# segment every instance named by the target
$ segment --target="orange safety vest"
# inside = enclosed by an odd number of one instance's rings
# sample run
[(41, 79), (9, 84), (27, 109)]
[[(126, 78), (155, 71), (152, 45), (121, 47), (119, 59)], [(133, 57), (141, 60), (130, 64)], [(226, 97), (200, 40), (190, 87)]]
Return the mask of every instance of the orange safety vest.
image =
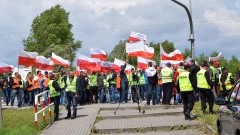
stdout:
[(27, 87), (28, 92), (29, 91), (35, 90), (34, 89), (34, 84), (33, 80), (28, 79), (28, 85), (33, 85), (29, 87)]
[(20, 82), (20, 80), (14, 77), (13, 80), (13, 86), (12, 87), (13, 89), (20, 88), (19, 80)]
[(44, 77), (44, 81), (43, 85), (46, 87), (48, 87), (48, 84), (50, 80), (49, 77), (45, 76)]
[(160, 79), (158, 79), (158, 85), (162, 85), (162, 80)]
[(40, 85), (40, 79), (42, 79), (38, 76), (37, 75), (38, 79), (36, 80), (34, 80), (34, 87), (35, 89), (40, 88), (41, 88)]
[(121, 79), (120, 75), (118, 75), (116, 81), (116, 88), (119, 89), (121, 88)]

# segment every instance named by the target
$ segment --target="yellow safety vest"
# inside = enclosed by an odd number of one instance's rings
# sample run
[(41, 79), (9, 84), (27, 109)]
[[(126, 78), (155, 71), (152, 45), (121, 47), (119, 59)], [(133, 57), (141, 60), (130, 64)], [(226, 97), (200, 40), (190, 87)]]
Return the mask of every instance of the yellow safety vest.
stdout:
[(193, 88), (191, 83), (189, 79), (189, 74), (191, 73), (184, 71), (180, 73), (178, 79), (179, 77), (179, 82), (180, 90), (181, 92), (188, 91), (193, 91)]
[(162, 78), (162, 82), (165, 83), (172, 82), (173, 76), (173, 72), (170, 68), (166, 67), (162, 69), (161, 72)]
[(53, 80), (51, 80), (48, 82), (48, 86), (50, 91), (50, 97), (53, 97), (60, 96), (60, 92), (55, 90), (55, 89), (52, 84), (53, 84)]
[(70, 91), (76, 93), (76, 82), (77, 84), (76, 80), (77, 82), (77, 77), (74, 77), (71, 83), (68, 77), (66, 83), (67, 81), (67, 87), (65, 91), (67, 92)]
[[(230, 73), (229, 72), (226, 80), (224, 83), (226, 84), (225, 88), (226, 86), (226, 90), (231, 90), (233, 86), (230, 81), (230, 77), (233, 75)], [(223, 88), (221, 84), (220, 86), (220, 90), (223, 90)], [(220, 74), (219, 77), (219, 81), (220, 83), (220, 79), (222, 74)]]
[(200, 88), (207, 89), (211, 89), (211, 88), (207, 82), (206, 78), (205, 77), (205, 72), (208, 70), (202, 69), (197, 73), (197, 87)]

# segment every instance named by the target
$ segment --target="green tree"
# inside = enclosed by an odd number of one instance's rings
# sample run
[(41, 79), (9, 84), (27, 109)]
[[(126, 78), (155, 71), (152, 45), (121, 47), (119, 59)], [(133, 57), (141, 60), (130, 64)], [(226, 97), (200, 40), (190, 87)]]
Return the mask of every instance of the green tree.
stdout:
[(202, 53), (198, 56), (200, 57), (196, 57), (196, 61), (197, 61), (200, 66), (204, 60), (208, 60), (208, 56), (207, 56), (203, 53)]
[(185, 50), (183, 54), (185, 60), (188, 56), (191, 57), (191, 50), (187, 48), (185, 48)]
[(231, 57), (231, 60), (230, 58), (228, 65), (229, 63), (228, 70), (231, 74), (232, 72), (232, 74), (234, 77), (235, 78), (236, 77), (236, 73), (239, 68), (240, 64), (240, 62), (236, 56), (235, 55)]
[(27, 38), (23, 40), (24, 50), (37, 52), (41, 55), (43, 55), (47, 57), (51, 56), (51, 52), (53, 52), (60, 56), (73, 62), (74, 59), (76, 55), (76, 51), (80, 48), (81, 48), (81, 41), (75, 41), (73, 37), (73, 33), (71, 31), (73, 25), (69, 23), (69, 12), (65, 12), (67, 11), (59, 5), (55, 5), (57, 6), (51, 7), (52, 8), (46, 10), (39, 15), (34, 18), (33, 22), (31, 27), (30, 34)]
[(108, 60), (113, 62), (115, 58), (116, 58), (120, 59), (125, 60), (126, 56), (125, 46), (126, 42), (127, 41), (122, 40), (121, 39), (117, 45), (115, 45), (115, 46), (111, 52), (108, 56)]

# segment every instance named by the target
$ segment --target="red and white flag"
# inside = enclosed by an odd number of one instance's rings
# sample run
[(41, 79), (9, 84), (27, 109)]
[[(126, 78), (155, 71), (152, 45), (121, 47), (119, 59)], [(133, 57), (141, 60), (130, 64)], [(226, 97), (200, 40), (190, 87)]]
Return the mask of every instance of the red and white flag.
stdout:
[[(114, 60), (114, 64), (113, 62), (112, 68), (117, 72), (119, 72), (121, 70), (121, 66), (125, 65), (126, 62), (118, 59), (116, 57)], [(131, 71), (132, 67), (133, 68), (135, 67), (129, 64), (127, 64), (125, 70), (127, 73)]]
[(126, 43), (126, 53), (127, 53), (129, 57), (139, 57), (137, 56), (150, 59), (154, 57), (154, 48), (148, 46), (144, 44), (144, 41), (140, 41), (138, 42)]
[(36, 68), (40, 70), (51, 71), (53, 70), (53, 65), (54, 65), (53, 61), (49, 58), (45, 58), (44, 56), (37, 56), (36, 61)]
[(138, 68), (143, 70), (147, 69), (149, 61), (150, 63), (151, 61), (153, 65), (156, 65), (156, 62), (149, 59), (146, 59), (142, 57), (138, 57), (137, 60), (137, 66)]
[(172, 64), (180, 64), (178, 63), (183, 62), (183, 58), (184, 58), (182, 53), (177, 49), (174, 51), (168, 54), (164, 51), (162, 46), (160, 44), (160, 59), (162, 63), (167, 64), (165, 63), (170, 62)]
[(106, 61), (107, 60), (107, 56), (106, 52), (105, 52), (102, 50), (95, 48), (90, 48), (91, 57), (93, 58), (97, 58), (103, 61)]
[(223, 58), (222, 52), (221, 52), (217, 55), (219, 56), (213, 57), (209, 57), (209, 61), (214, 61), (212, 62), (218, 61), (222, 58)]
[(93, 71), (101, 71), (100, 59), (94, 58), (90, 58), (84, 55), (80, 54), (78, 56), (77, 64), (80, 68), (82, 70), (86, 70), (91, 73)]
[(108, 72), (112, 69), (113, 63), (111, 62), (103, 61), (99, 62), (101, 63), (101, 71), (104, 72)]
[(38, 54), (37, 52), (32, 52), (20, 51), (18, 57), (18, 65), (28, 66), (26, 67), (34, 66), (35, 65), (35, 61)]
[(12, 72), (13, 68), (13, 66), (7, 64), (2, 62), (0, 62), (0, 74), (5, 73)]
[(55, 65), (60, 65), (64, 67), (69, 67), (70, 65), (70, 61), (64, 59), (52, 52), (52, 56), (51, 59)]
[(133, 32), (133, 30), (130, 34), (129, 39), (128, 37), (128, 42), (132, 42), (145, 41), (147, 40), (147, 35), (136, 32)]

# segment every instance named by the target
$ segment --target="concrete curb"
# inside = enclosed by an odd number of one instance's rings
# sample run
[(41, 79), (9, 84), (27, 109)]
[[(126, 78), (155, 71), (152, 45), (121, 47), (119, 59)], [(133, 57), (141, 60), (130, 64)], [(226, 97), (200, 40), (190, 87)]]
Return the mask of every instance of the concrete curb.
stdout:
[[(152, 110), (161, 108), (166, 109), (183, 108), (182, 107), (182, 105), (172, 105), (168, 106), (160, 105), (150, 105), (146, 106), (141, 106), (140, 105), (141, 109), (148, 110)], [(125, 107), (123, 106), (122, 108), (121, 106), (117, 109), (120, 110), (138, 110), (138, 106), (136, 105), (137, 106)], [(100, 108), (100, 111), (113, 111), (117, 108), (117, 104), (116, 107), (104, 107)]]
[(166, 112), (152, 113), (148, 113), (142, 114), (142, 112), (138, 113), (140, 114), (126, 115), (116, 115), (106, 116), (102, 116), (101, 113), (98, 116), (102, 117), (104, 119), (123, 119), (136, 118), (149, 117), (164, 116), (171, 116), (175, 115), (176, 116), (181, 115), (183, 114), (181, 110), (181, 113), (180, 111), (178, 112)]
[(167, 126), (151, 127), (143, 127), (133, 128), (117, 129), (96, 129), (96, 133), (99, 134), (105, 134), (122, 133), (142, 133), (154, 131), (170, 131), (179, 130), (194, 129), (198, 128), (204, 125), (195, 124), (191, 124), (193, 125), (179, 125)]

